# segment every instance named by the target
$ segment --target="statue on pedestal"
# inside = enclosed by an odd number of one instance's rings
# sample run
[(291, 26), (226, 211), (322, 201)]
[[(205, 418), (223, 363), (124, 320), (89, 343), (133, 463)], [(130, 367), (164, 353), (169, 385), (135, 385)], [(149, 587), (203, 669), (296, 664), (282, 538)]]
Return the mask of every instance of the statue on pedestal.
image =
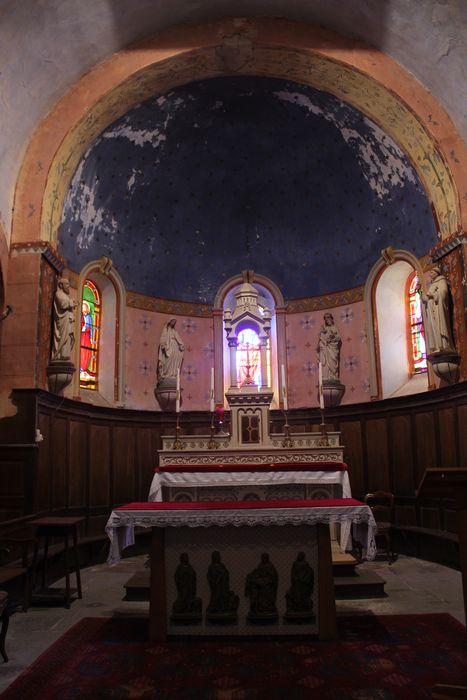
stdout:
[(245, 594), (250, 600), (250, 610), (247, 617), (248, 621), (257, 623), (266, 622), (277, 622), (278, 614), (276, 603), (278, 584), (278, 574), (276, 569), (270, 561), (268, 553), (262, 553), (259, 565), (251, 572), (247, 575), (245, 589)]
[(228, 570), (221, 560), (220, 552), (214, 551), (211, 556), (211, 563), (208, 568), (207, 577), (211, 593), (210, 601), (206, 611), (206, 616), (209, 621), (216, 622), (233, 622), (237, 620), (237, 611), (239, 603), (239, 597), (234, 592), (230, 590), (230, 579)]
[(318, 344), (317, 349), (318, 356), (322, 366), (323, 380), (330, 379), (339, 380), (340, 360), (340, 350), (342, 343), (340, 334), (338, 329), (334, 322), (333, 315), (329, 312), (324, 314), (324, 323), (320, 329)]
[(431, 281), (426, 294), (421, 296), (426, 308), (427, 327), (426, 331), (427, 335), (427, 348), (429, 353), (444, 351), (455, 352), (455, 349), (451, 327), (450, 308), (450, 297), (448, 284), (446, 279), (442, 273), (440, 267), (436, 265), (431, 272)]
[(285, 619), (296, 622), (307, 621), (314, 617), (313, 612), (314, 573), (313, 569), (306, 559), (304, 552), (299, 552), (292, 566), (291, 573), (291, 586), (286, 594), (286, 610)]
[(72, 359), (72, 353), (75, 342), (74, 328), (75, 324), (75, 310), (77, 303), (70, 297), (70, 283), (66, 277), (59, 277), (53, 303), (53, 330), (51, 360), (46, 370), (49, 388), (53, 393), (59, 393), (71, 382), (75, 369)]
[(200, 598), (196, 596), (197, 583), (196, 582), (196, 573), (189, 561), (188, 553), (182, 553), (180, 556), (180, 562), (177, 567), (175, 573), (174, 578), (177, 591), (177, 598), (173, 604), (172, 608), (171, 621), (180, 624), (188, 624), (200, 622), (202, 618), (202, 602)]

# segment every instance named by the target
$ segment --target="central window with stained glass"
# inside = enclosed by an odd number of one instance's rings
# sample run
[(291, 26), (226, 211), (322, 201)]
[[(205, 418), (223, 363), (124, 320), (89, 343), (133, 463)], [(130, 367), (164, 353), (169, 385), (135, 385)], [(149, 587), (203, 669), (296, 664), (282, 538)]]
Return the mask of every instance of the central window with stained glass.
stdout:
[(97, 390), (98, 386), (98, 355), (100, 335), (101, 297), (98, 289), (91, 280), (86, 280), (83, 287), (81, 310), (80, 359), (80, 387), (87, 389)]
[(237, 352), (237, 381), (239, 386), (245, 386), (252, 385), (261, 386), (261, 366), (260, 341), (257, 333), (252, 328), (247, 328), (238, 333)]

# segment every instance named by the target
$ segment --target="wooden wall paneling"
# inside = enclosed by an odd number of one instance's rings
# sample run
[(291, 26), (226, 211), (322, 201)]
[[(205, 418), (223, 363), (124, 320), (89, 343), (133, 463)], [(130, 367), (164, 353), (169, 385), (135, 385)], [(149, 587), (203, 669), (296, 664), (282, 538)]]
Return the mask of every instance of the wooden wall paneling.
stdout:
[(37, 420), (38, 424), (38, 428), (42, 436), (43, 440), (38, 443), (38, 452), (37, 467), (34, 474), (29, 476), (32, 478), (34, 486), (34, 510), (38, 512), (51, 510), (53, 507), (53, 492), (51, 486), (54, 479), (54, 465), (51, 456), (52, 441), (51, 420), (50, 412), (44, 413), (40, 412)]
[(366, 491), (366, 487), (364, 471), (364, 465), (361, 421), (356, 421), (342, 421), (340, 425), (341, 435), (341, 441), (344, 446), (344, 459), (348, 465), (350, 482), (353, 496), (362, 497)]
[(424, 473), (427, 468), (438, 466), (439, 458), (437, 451), (435, 427), (435, 420), (433, 410), (421, 413), (416, 413), (414, 417), (416, 456), (417, 468), (415, 489), (417, 488)]
[(5, 520), (20, 517), (27, 511), (27, 506), (25, 500), (25, 486), (27, 467), (27, 459), (23, 450), (17, 450), (3, 448), (0, 453), (0, 519)]
[(463, 467), (467, 467), (467, 405), (459, 405), (457, 411), (457, 419), (459, 442), (459, 466)]
[(159, 436), (158, 431), (155, 431), (153, 427), (142, 427), (137, 429), (136, 437), (138, 458), (137, 482), (136, 487), (138, 496), (138, 500), (145, 501), (148, 499), (149, 488), (154, 474), (154, 470), (158, 463)]
[(367, 450), (368, 472), (368, 490), (371, 491), (382, 489), (392, 491), (392, 486), (390, 482), (389, 464), (390, 466), (388, 435), (388, 426), (386, 418), (367, 419), (365, 427)]
[(115, 426), (113, 430), (113, 506), (133, 501), (137, 499), (136, 485), (136, 467), (137, 469), (135, 430), (129, 426)]
[(414, 492), (415, 484), (414, 472), (415, 468), (412, 443), (412, 435), (411, 420), (409, 415), (398, 415), (390, 418), (391, 467), (394, 492), (399, 496), (412, 496)]
[(102, 507), (109, 508), (111, 500), (110, 493), (111, 449), (110, 425), (102, 424), (89, 424), (89, 508)]
[(49, 486), (52, 496), (52, 510), (59, 510), (68, 507), (68, 456), (67, 433), (67, 421), (65, 417), (59, 417), (55, 415), (51, 417), (51, 423), (50, 427), (51, 435), (51, 448), (49, 452), (52, 466), (51, 472), (52, 476)]
[(446, 467), (456, 467), (459, 463), (457, 451), (457, 437), (455, 409), (450, 407), (441, 409), (438, 412), (439, 434), (439, 447), (440, 463), (435, 466)]
[(70, 419), (68, 425), (68, 446), (69, 450), (68, 463), (68, 484), (69, 506), (71, 509), (78, 508), (84, 508), (88, 505), (86, 498), (88, 489), (87, 487), (88, 465), (88, 444), (87, 425), (85, 421)]

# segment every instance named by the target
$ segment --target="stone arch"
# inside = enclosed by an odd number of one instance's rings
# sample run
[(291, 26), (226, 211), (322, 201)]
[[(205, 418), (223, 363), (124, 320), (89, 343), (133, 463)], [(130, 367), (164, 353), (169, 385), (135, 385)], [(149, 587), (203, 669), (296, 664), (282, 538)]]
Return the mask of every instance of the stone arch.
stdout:
[(151, 95), (188, 82), (214, 76), (237, 74), (283, 77), (327, 91), (348, 102), (372, 119), (396, 141), (409, 158), (420, 176), (432, 205), (441, 237), (446, 238), (460, 230), (462, 213), (467, 221), (467, 204), (461, 209), (459, 194), (466, 177), (462, 170), (462, 152), (465, 148), (449, 117), (431, 94), (389, 57), (361, 43), (317, 26), (264, 18), (218, 20), (202, 25), (170, 29), (108, 59), (80, 79), (41, 123), (30, 142), (17, 183), (12, 235), (13, 242), (22, 242), (39, 239), (56, 242), (65, 194), (80, 157), (103, 129), (131, 107)]

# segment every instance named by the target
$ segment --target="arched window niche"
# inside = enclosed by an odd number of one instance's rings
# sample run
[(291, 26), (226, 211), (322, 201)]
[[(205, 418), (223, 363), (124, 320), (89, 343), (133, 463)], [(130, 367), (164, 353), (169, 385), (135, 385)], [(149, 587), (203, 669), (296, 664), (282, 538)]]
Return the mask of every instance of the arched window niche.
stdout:
[(370, 377), (370, 394), (372, 400), (427, 391), (435, 386), (433, 373), (429, 364), (426, 371), (414, 371), (408, 299), (408, 292), (410, 281), (416, 273), (420, 283), (422, 291), (426, 291), (423, 272), (418, 258), (408, 251), (387, 248), (382, 251), (381, 256), (371, 270), (366, 282), (364, 294), (368, 341)]
[[(74, 395), (90, 403), (105, 405), (123, 405), (124, 389), (124, 330), (125, 288), (120, 276), (113, 266), (111, 260), (105, 257), (89, 263), (81, 270), (78, 285), (79, 312), (76, 316), (75, 337), (81, 341), (84, 314), (83, 303), (89, 295), (89, 291), (94, 286), (100, 298), (97, 361), (91, 368), (96, 372), (96, 386), (87, 388), (82, 374), (79, 370), (83, 351), (81, 342), (75, 343), (75, 365), (77, 369), (74, 380)], [(83, 345), (85, 340), (83, 335)]]
[[(224, 313), (228, 308), (233, 312), (236, 305), (236, 294), (247, 278), (258, 293), (258, 307), (270, 310), (271, 318), (271, 328), (265, 352), (262, 357), (259, 351), (251, 358), (253, 377), (246, 378), (246, 349), (241, 341), (236, 350), (236, 360), (235, 385), (239, 386), (246, 380), (257, 386), (267, 386), (274, 392), (271, 408), (279, 408), (280, 365), (286, 363), (285, 306), (282, 294), (277, 285), (269, 279), (252, 271), (248, 271), (231, 278), (222, 285), (216, 294), (213, 311), (214, 327), (214, 340), (215, 400), (216, 404), (226, 405), (225, 393), (233, 384), (233, 374), (231, 366), (231, 354), (223, 323)], [(245, 338), (251, 341), (259, 329), (247, 321), (244, 326), (239, 326), (240, 333), (246, 331)], [(261, 382), (260, 376), (265, 378), (265, 384)], [(265, 366), (260, 366), (263, 361)]]

